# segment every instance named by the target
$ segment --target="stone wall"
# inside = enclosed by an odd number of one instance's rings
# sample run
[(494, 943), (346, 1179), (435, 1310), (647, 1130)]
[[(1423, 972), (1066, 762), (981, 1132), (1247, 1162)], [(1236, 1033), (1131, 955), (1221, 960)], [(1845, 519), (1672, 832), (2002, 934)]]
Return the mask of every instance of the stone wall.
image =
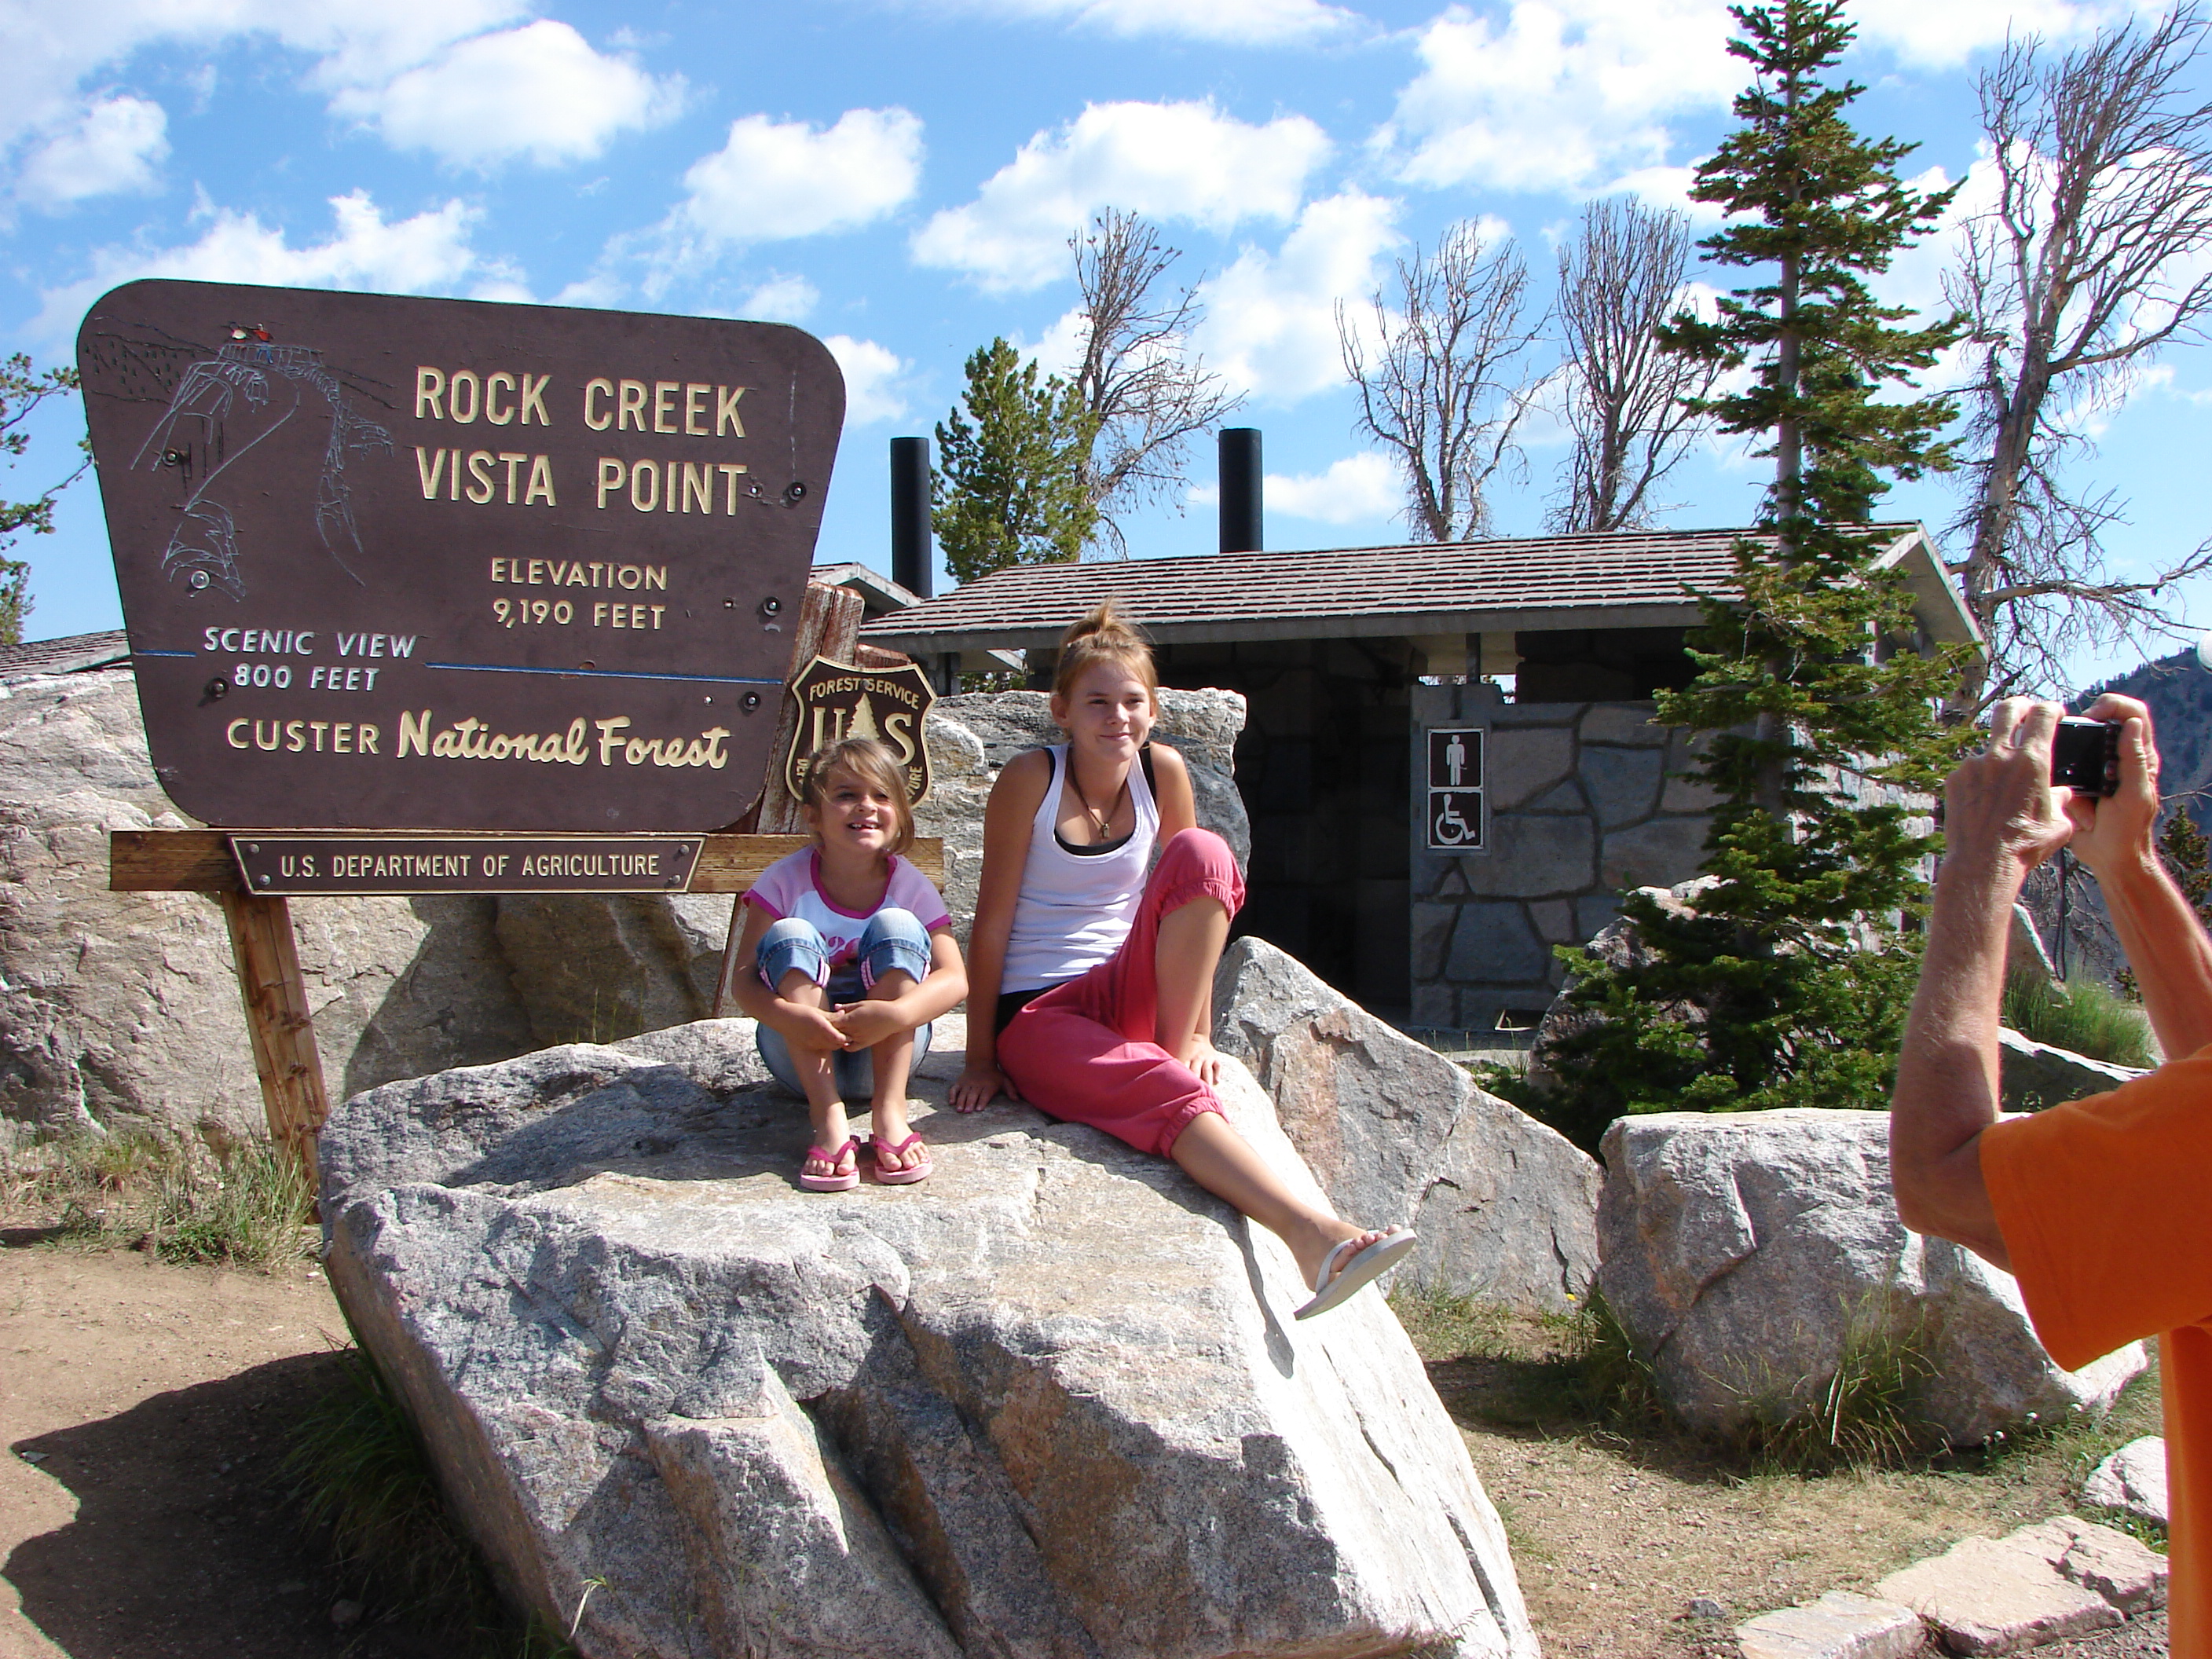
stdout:
[(1692, 759), (1688, 734), (1653, 725), (1650, 701), (1508, 704), (1493, 684), (1419, 684), (1413, 690), (1412, 752), (1415, 789), (1425, 783), (1426, 731), (1450, 726), (1486, 727), (1487, 847), (1475, 854), (1433, 853), (1425, 848), (1424, 796), (1411, 803), (1413, 1020), (1419, 1025), (1494, 1030), (1501, 1011), (1541, 1013), (1565, 976), (1551, 947), (1585, 942), (1616, 915), (1622, 891), (1642, 885), (1672, 885), (1698, 873), (1711, 799), (1705, 788), (1678, 776)]

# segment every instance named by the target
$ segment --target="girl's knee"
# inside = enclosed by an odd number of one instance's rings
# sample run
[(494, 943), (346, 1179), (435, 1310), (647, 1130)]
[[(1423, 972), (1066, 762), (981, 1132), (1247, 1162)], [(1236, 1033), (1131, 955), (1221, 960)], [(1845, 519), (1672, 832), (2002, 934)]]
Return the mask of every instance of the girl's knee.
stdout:
[(878, 911), (864, 927), (858, 950), (865, 982), (871, 989), (884, 976), (898, 972), (918, 982), (930, 972), (930, 940), (927, 929), (908, 911), (894, 907)]
[(1179, 831), (1164, 844), (1158, 863), (1159, 871), (1182, 878), (1212, 878), (1240, 880), (1235, 858), (1226, 842), (1217, 833), (1200, 827)]
[(763, 933), (754, 953), (762, 981), (780, 994), (793, 975), (803, 975), (808, 981), (818, 986), (827, 979), (827, 944), (816, 927), (801, 918), (786, 917), (771, 923)]

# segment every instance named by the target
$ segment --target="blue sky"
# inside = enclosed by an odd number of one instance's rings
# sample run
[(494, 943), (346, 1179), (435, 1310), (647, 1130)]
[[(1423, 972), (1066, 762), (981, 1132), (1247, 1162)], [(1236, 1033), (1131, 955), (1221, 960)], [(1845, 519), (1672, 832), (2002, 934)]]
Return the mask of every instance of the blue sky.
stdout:
[[(887, 566), (885, 440), (928, 430), (958, 395), (964, 356), (1001, 332), (1056, 364), (1076, 298), (1066, 238), (1103, 206), (1135, 210), (1158, 221), (1207, 309), (1193, 343), (1249, 400), (1237, 419), (1266, 432), (1269, 544), (1285, 549), (1401, 540), (1390, 469), (1358, 441), (1335, 345), (1334, 306), (1374, 292), (1398, 257), (1468, 217), (1517, 240), (1547, 290), (1558, 240), (1583, 201), (1622, 191), (1681, 205), (1689, 169), (1725, 130), (1741, 67), (1724, 55), (1729, 19), (1712, 0), (1523, 0), (1518, 4), (1335, 6), (1321, 0), (824, 0), (781, 8), (487, 0), (0, 0), (0, 348), (63, 361), (88, 302), (114, 284), (148, 274), (761, 317), (798, 323), (830, 342), (847, 370), (850, 413), (818, 556)], [(1968, 181), (1978, 158), (1972, 76), (2011, 29), (2071, 42), (2126, 3), (1869, 0), (1856, 8), (1861, 128), (1920, 143), (1911, 168)], [(2084, 474), (2128, 499), (2131, 522), (2110, 539), (2123, 569), (2179, 556), (2211, 533), (2193, 486), (2212, 421), (2212, 363), (2183, 346), (2093, 422), (2099, 446)], [(121, 621), (94, 486), (68, 495), (58, 535), (32, 540), (34, 638), (116, 626)], [(1671, 482), (1674, 525), (1741, 523), (1764, 480), (1737, 450), (1707, 446)], [(1527, 482), (1495, 494), (1504, 532), (1539, 528), (1565, 450), (1540, 422), (1529, 434)], [(1211, 551), (1213, 513), (1159, 505), (1126, 526), (1138, 556)], [(18, 497), (65, 468), (79, 414), (57, 406), (0, 494)], [(1887, 287), (1902, 301), (1934, 306), (1948, 246), (1941, 238), (1901, 262)], [(1940, 526), (1956, 502), (1941, 483), (1894, 496), (1897, 509)], [(2187, 596), (2196, 626), (2212, 623), (2210, 588)], [(1193, 456), (1194, 484), (1211, 484), (1211, 446)]]

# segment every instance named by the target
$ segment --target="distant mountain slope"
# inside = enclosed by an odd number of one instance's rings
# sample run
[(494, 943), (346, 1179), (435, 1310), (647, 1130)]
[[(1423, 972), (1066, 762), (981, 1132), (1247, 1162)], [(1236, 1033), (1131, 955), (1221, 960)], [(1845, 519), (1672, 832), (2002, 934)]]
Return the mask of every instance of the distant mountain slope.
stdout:
[(2172, 802), (2181, 797), (2199, 827), (2212, 830), (2212, 672), (2202, 666), (2193, 647), (2142, 665), (2084, 693), (2075, 707), (2084, 708), (2098, 695), (2109, 690), (2141, 700), (2149, 707), (2161, 760), (2160, 794)]

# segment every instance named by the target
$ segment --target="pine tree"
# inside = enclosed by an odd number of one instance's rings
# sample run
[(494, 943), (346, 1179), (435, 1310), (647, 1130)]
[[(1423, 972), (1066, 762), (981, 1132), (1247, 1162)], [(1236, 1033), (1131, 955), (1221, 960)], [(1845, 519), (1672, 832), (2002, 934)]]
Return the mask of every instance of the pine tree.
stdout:
[[(31, 604), (27, 586), (28, 562), (4, 556), (20, 533), (52, 534), (56, 497), (87, 470), (83, 461), (64, 478), (30, 501), (0, 501), (0, 644), (18, 644)], [(64, 367), (36, 371), (28, 355), (16, 352), (0, 362), (0, 457), (18, 458), (27, 451), (30, 436), (21, 425), (45, 399), (75, 390), (78, 383), (76, 371)]]
[(956, 407), (935, 429), (940, 466), (933, 481), (933, 525), (953, 578), (962, 584), (1008, 566), (1076, 561), (1099, 517), (1085, 490), (1085, 472), (1096, 424), (1078, 392), (1054, 375), (1039, 383), (1038, 371), (1000, 337), (970, 356), (966, 363), (965, 412)]
[(1624, 908), (1640, 936), (1625, 961), (1564, 951), (1574, 976), (1569, 1000), (1587, 1016), (1544, 1057), (1563, 1089), (1549, 1103), (1557, 1120), (1587, 1140), (1618, 1114), (1656, 1109), (1879, 1105), (1886, 1093), (1917, 963), (1911, 926), (1924, 899), (1924, 859), (1934, 848), (1900, 792), (1936, 787), (1957, 744), (1942, 728), (1938, 706), (1960, 685), (1962, 653), (1917, 653), (1910, 595), (1866, 530), (1886, 481), (1950, 465), (1938, 434), (1954, 412), (1941, 398), (1897, 398), (1893, 392), (1959, 335), (1956, 320), (1915, 329), (1905, 311), (1875, 304), (1864, 282), (1935, 222), (1949, 197), (1914, 192), (1895, 172), (1911, 145), (1861, 138), (1844, 118), (1861, 87), (1825, 78), (1852, 38), (1840, 0), (1785, 0), (1731, 9), (1740, 30), (1729, 50), (1753, 67), (1753, 82), (1734, 104), (1742, 125), (1699, 169), (1692, 197), (1728, 211), (1731, 222), (1701, 245), (1716, 264), (1757, 269), (1760, 278), (1721, 300), (1716, 321), (1681, 317), (1662, 337), (1669, 349), (1723, 370), (1753, 368), (1744, 388), (1700, 404), (1723, 432), (1760, 435), (1777, 467), (1755, 530), (1735, 549), (1739, 598), (1708, 600), (1687, 643), (1701, 672), (1686, 690), (1658, 697), (1659, 719), (1705, 733), (1696, 777), (1717, 796), (1704, 869), (1716, 881), (1686, 909), (1632, 896)]

